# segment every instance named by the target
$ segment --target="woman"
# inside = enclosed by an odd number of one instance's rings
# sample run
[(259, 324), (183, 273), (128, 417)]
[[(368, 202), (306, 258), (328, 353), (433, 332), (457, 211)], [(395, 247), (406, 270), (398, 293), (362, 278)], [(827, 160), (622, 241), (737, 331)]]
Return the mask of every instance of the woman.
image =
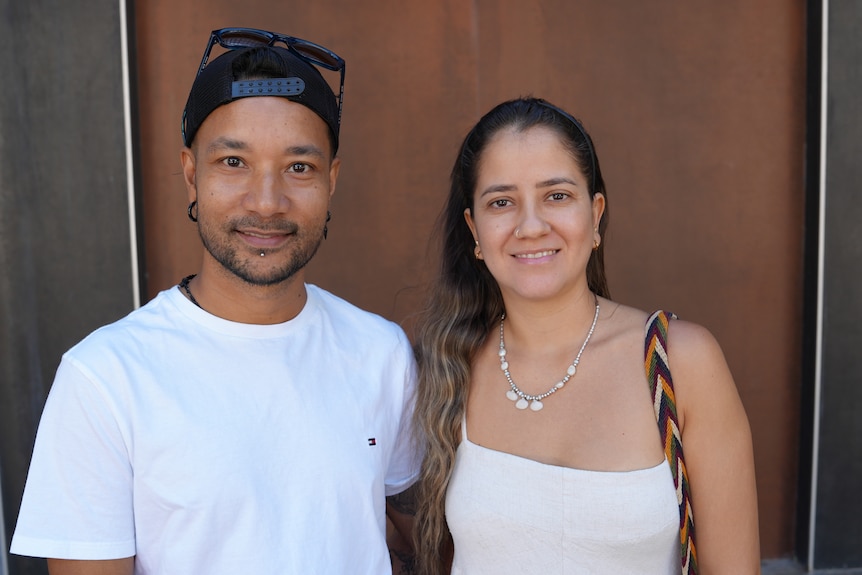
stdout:
[[(662, 414), (675, 398), (678, 427), (685, 450), (684, 466), (677, 461), (677, 452), (665, 452), (659, 427), (673, 431), (674, 425), (657, 417), (644, 364), (646, 313), (611, 301), (604, 274), (602, 240), (608, 221), (607, 196), (592, 142), (579, 122), (565, 112), (541, 99), (505, 101), (485, 115), (466, 137), (453, 170), (449, 197), (440, 221), (443, 247), (442, 268), (417, 335), (420, 375), (417, 416), (426, 440), (416, 532), (419, 569), (426, 573), (457, 574), (632, 573), (667, 574), (685, 572), (747, 574), (760, 572), (757, 506), (750, 427), (719, 345), (705, 328), (675, 319), (668, 324), (656, 323), (658, 336), (667, 332), (666, 350), (675, 394), (661, 398), (663, 385), (657, 384)], [(696, 544), (689, 540), (692, 507), (697, 531)], [(652, 356), (661, 363), (665, 356), (660, 350)], [(454, 560), (447, 551), (454, 542)], [(674, 476), (680, 481), (678, 499)]]

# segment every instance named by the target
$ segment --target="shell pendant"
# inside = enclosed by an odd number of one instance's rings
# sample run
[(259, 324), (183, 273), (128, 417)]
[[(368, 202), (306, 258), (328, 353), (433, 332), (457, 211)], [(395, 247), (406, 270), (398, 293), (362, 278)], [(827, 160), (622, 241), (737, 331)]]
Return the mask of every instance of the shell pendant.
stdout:
[(539, 411), (543, 408), (543, 404), (539, 399), (534, 399), (531, 401), (523, 397), (520, 397), (515, 391), (510, 389), (506, 394), (507, 398), (515, 403), (515, 407), (520, 410), (524, 410), (528, 407), (533, 411)]
[(526, 410), (528, 406), (534, 413), (542, 410), (544, 406), (542, 400), (562, 389), (571, 378), (575, 376), (582, 355), (595, 330), (600, 310), (598, 300), (596, 299), (595, 311), (592, 323), (578, 352), (572, 363), (568, 366), (565, 376), (544, 393), (537, 395), (526, 394), (520, 390), (513, 380), (509, 371), (509, 364), (507, 360), (507, 352), (504, 339), (504, 331), (505, 313), (501, 315), (500, 326), (500, 338), (498, 354), (500, 361), (500, 367), (510, 387), (506, 394), (507, 398), (515, 403), (515, 407), (519, 410)]

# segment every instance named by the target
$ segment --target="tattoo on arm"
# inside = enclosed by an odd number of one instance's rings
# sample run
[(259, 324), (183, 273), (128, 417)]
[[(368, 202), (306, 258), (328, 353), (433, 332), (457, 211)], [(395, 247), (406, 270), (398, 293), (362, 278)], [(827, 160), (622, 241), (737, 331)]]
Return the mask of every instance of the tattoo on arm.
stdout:
[(387, 538), (394, 574), (407, 575), (415, 574), (417, 570), (415, 555), (412, 538), (413, 519), (416, 513), (417, 507), (416, 487), (412, 486), (403, 492), (386, 498), (387, 508), (387, 515), (393, 529), (388, 533)]
[[(396, 565), (396, 559), (399, 564), (400, 562), (400, 567), (397, 572), (398, 575), (412, 575), (416, 573), (415, 557), (411, 554), (400, 551), (390, 550), (390, 555), (393, 559), (393, 566)], [(393, 569), (393, 574), (397, 573)]]
[(391, 506), (393, 510), (399, 513), (412, 516), (416, 514), (416, 490), (415, 485), (398, 494), (387, 497), (387, 503)]

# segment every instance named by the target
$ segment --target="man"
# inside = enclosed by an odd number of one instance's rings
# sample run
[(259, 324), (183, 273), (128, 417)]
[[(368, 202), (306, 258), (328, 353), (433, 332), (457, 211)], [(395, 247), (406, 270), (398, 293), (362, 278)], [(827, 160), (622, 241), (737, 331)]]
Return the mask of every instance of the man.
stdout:
[[(48, 558), (51, 574), (388, 573), (386, 497), (402, 493), (419, 475), (411, 424), (415, 368), (409, 342), (400, 328), (305, 282), (305, 267), (325, 238), (340, 162), (337, 156), (341, 105), (315, 65), (340, 72), (343, 95), (344, 61), (328, 50), (307, 41), (253, 29), (226, 29), (213, 32), (183, 115), (182, 167), (189, 200), (188, 216), (196, 223), (205, 249), (201, 270), (121, 320), (94, 332), (64, 355), (44, 409), (11, 552)], [(210, 50), (217, 43), (228, 50), (208, 64)]]

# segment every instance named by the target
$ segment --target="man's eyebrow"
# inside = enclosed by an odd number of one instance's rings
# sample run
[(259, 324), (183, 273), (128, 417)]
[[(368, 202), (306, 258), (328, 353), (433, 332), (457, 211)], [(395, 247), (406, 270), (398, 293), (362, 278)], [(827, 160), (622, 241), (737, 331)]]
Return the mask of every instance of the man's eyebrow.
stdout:
[(248, 145), (244, 142), (226, 137), (220, 137), (212, 142), (207, 148), (207, 153), (214, 153), (225, 149), (232, 150), (244, 150), (248, 149)]
[[(249, 144), (243, 141), (227, 137), (220, 137), (213, 141), (207, 148), (208, 153), (216, 153), (224, 150), (239, 151), (249, 150)], [(310, 156), (324, 158), (325, 154), (320, 148), (311, 144), (306, 145), (289, 146), (284, 149), (285, 155), (302, 156)]]
[(313, 156), (321, 158), (325, 158), (326, 157), (323, 151), (316, 146), (309, 144), (310, 145), (290, 146), (285, 149), (285, 155), (309, 156)]

